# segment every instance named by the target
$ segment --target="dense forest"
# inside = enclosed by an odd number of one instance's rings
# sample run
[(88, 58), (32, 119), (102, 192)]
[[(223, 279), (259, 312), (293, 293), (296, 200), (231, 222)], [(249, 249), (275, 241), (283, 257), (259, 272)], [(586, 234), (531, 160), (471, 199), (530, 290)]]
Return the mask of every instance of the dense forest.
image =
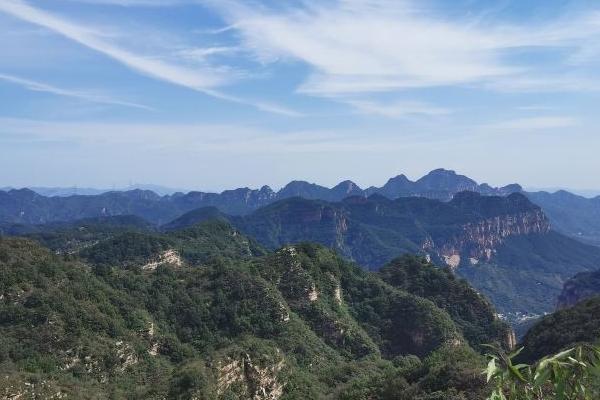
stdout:
[[(485, 398), (493, 389), (482, 374), (489, 343), (508, 353), (516, 343), (511, 329), (499, 319), (489, 301), (447, 268), (439, 268), (422, 257), (406, 255), (395, 259), (376, 272), (367, 271), (318, 244), (302, 243), (269, 251), (221, 218), (162, 233), (132, 218), (87, 219), (76, 227), (60, 224), (51, 231), (24, 232), (28, 237), (0, 237), (0, 394), (3, 398), (146, 399), (370, 399), (473, 400)], [(522, 356), (533, 363), (548, 354), (582, 342), (592, 342), (600, 333), (585, 316), (600, 315), (595, 299), (543, 319), (525, 338)]]
[[(495, 317), (492, 307), (464, 282), (416, 257), (406, 257), (395, 260), (378, 273), (367, 272), (319, 245), (301, 244), (268, 252), (220, 220), (165, 234), (136, 231), (129, 226), (75, 252), (59, 254), (27, 238), (0, 238), (0, 350), (1, 396), (28, 398), (66, 398), (295, 399), (323, 398), (340, 399), (479, 399), (486, 390), (480, 371), (484, 364), (480, 346), (486, 342), (508, 347), (509, 328)], [(72, 233), (64, 233), (64, 243), (71, 243)]]

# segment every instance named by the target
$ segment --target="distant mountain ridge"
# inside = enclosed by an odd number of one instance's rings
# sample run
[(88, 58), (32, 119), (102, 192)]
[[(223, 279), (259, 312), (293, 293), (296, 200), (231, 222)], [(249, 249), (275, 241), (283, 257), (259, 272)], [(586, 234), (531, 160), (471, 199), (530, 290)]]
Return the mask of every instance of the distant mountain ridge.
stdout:
[(370, 187), (364, 190), (350, 180), (343, 181), (331, 189), (318, 185), (302, 181), (292, 181), (277, 193), (277, 199), (282, 199), (290, 197), (302, 197), (308, 199), (316, 199), (330, 201), (339, 201), (351, 196), (358, 196), (367, 197), (373, 194), (380, 194), (392, 200), (401, 197), (422, 197), (446, 201), (450, 201), (457, 192), (470, 191), (486, 195), (506, 196), (512, 193), (523, 191), (519, 184), (512, 184), (499, 188), (495, 188), (485, 183), (479, 184), (466, 176), (458, 174), (454, 171), (439, 168), (430, 172), (416, 181), (412, 181), (402, 174), (389, 179), (386, 184), (381, 187)]
[(45, 196), (28, 189), (0, 191), (0, 229), (8, 224), (43, 224), (51, 222), (120, 215), (137, 215), (157, 225), (165, 224), (192, 210), (204, 207), (215, 207), (220, 211), (229, 215), (247, 215), (258, 209), (284, 199), (295, 197), (332, 202), (338, 202), (348, 197), (356, 196), (365, 198), (377, 194), (393, 200), (402, 197), (421, 197), (449, 202), (459, 192), (470, 191), (489, 196), (507, 196), (513, 193), (523, 193), (534, 203), (541, 206), (555, 231), (600, 247), (600, 197), (587, 198), (563, 191), (554, 193), (540, 192), (525, 192), (519, 184), (512, 184), (497, 188), (484, 183), (479, 184), (470, 178), (450, 170), (436, 169), (414, 182), (402, 174), (390, 179), (381, 187), (361, 188), (352, 181), (344, 181), (331, 188), (304, 181), (292, 181), (276, 192), (267, 185), (259, 189), (241, 188), (215, 193), (193, 191), (187, 193), (179, 192), (161, 195), (149, 190), (112, 191), (94, 195)]
[(562, 190), (554, 193), (543, 192), (527, 193), (529, 199), (543, 208), (545, 212), (551, 220), (554, 228), (559, 231), (586, 242), (600, 246), (600, 196), (592, 198), (587, 198)]
[(513, 193), (522, 191), (522, 187), (517, 184), (512, 184), (499, 188), (495, 188), (485, 183), (479, 184), (475, 181), (463, 175), (456, 174), (454, 170), (436, 169), (414, 182), (409, 180), (405, 175), (400, 175), (390, 179), (384, 186), (380, 188), (372, 187), (366, 190), (366, 195), (375, 193), (383, 195), (392, 199), (400, 197), (410, 197), (415, 196), (448, 201), (457, 193), (465, 191), (469, 191), (479, 193), (485, 195), (491, 195), (506, 196)]
[(234, 215), (245, 215), (276, 201), (293, 197), (322, 200), (336, 202), (350, 196), (367, 197), (374, 194), (380, 194), (391, 199), (402, 197), (421, 197), (449, 201), (456, 193), (467, 190), (487, 195), (499, 195), (504, 196), (521, 190), (521, 186), (514, 184), (499, 188), (493, 188), (486, 184), (480, 185), (465, 176), (456, 174), (453, 170), (436, 169), (413, 183), (403, 175), (392, 178), (381, 188), (371, 187), (364, 190), (351, 181), (344, 181), (332, 188), (302, 181), (292, 181), (276, 193), (267, 185), (259, 189), (241, 188), (216, 193), (196, 192), (183, 193), (179, 192), (168, 195), (161, 196), (152, 191), (137, 189), (129, 191), (112, 191), (94, 195), (44, 196), (30, 189), (15, 189), (7, 191), (0, 191), (0, 222), (9, 223), (42, 224), (55, 221), (80, 219), (114, 215), (135, 214), (157, 224), (163, 224), (174, 219), (187, 212), (202, 207), (217, 207), (220, 211)]
[[(181, 189), (175, 189), (153, 184), (132, 184), (126, 187), (108, 189), (81, 187), (74, 186), (68, 187), (50, 187), (34, 186), (21, 188), (31, 190), (43, 196), (52, 197), (56, 196), (61, 197), (66, 197), (76, 195), (97, 195), (113, 191), (149, 190), (154, 192), (162, 196), (185, 191)], [(0, 187), (0, 191), (7, 191), (19, 189), (14, 187)]]

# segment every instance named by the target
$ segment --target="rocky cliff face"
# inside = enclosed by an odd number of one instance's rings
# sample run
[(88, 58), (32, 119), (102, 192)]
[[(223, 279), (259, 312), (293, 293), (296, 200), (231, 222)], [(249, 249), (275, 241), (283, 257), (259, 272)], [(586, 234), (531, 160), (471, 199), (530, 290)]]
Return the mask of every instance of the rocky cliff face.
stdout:
[(245, 354), (241, 358), (235, 359), (230, 359), (223, 363), (219, 363), (218, 368), (218, 373), (217, 392), (222, 397), (232, 386), (237, 385), (241, 387), (244, 397), (253, 400), (278, 400), (283, 394), (283, 389), (284, 385), (279, 381), (278, 376), (285, 364), (283, 358), (276, 362), (266, 366), (260, 366), (252, 360), (249, 354)]
[(464, 221), (454, 220), (454, 223), (441, 229), (439, 228), (430, 231), (421, 246), (422, 250), (431, 256), (435, 256), (452, 268), (456, 268), (463, 264), (475, 265), (482, 261), (486, 262), (491, 260), (499, 247), (510, 237), (534, 234), (544, 234), (550, 232), (550, 222), (541, 209), (537, 206), (528, 201), (526, 197), (520, 194), (512, 194), (507, 197), (490, 197), (471, 192), (461, 192), (455, 196), (449, 204)]
[(502, 244), (507, 237), (540, 233), (548, 233), (550, 229), (550, 224), (548, 219), (540, 209), (513, 214), (501, 215), (462, 225), (456, 234), (449, 237), (435, 240), (430, 237), (425, 240), (422, 246), (423, 250), (429, 253), (433, 253), (443, 260), (452, 268), (457, 268), (461, 263), (466, 262), (475, 265), (482, 261), (489, 261), (495, 253), (498, 246)]

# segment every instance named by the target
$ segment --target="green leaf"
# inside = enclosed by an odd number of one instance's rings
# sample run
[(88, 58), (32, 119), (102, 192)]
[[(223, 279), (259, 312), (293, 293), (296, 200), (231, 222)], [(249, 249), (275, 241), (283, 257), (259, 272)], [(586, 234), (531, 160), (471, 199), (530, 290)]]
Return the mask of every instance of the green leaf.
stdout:
[(525, 382), (526, 382), (526, 380), (521, 373), (517, 367), (513, 365), (508, 365), (508, 367), (512, 375), (516, 376), (520, 381)]
[(491, 358), (488, 364), (487, 369), (487, 382), (489, 383), (491, 379), (496, 373), (497, 371), (496, 362), (495, 358)]

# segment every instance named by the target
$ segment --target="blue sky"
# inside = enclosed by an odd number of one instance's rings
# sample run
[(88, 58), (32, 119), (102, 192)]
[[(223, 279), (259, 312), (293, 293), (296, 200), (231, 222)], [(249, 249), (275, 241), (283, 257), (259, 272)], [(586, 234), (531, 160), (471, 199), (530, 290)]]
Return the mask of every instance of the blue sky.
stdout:
[(600, 5), (593, 1), (387, 0), (0, 0), (0, 186), (122, 186), (132, 181), (187, 188), (211, 190), (268, 184), (276, 188), (295, 178), (331, 185), (348, 178), (364, 186), (383, 184), (391, 176), (403, 173), (414, 178), (442, 166), (497, 185), (515, 182), (538, 187), (600, 188), (600, 146), (598, 105), (600, 98)]

